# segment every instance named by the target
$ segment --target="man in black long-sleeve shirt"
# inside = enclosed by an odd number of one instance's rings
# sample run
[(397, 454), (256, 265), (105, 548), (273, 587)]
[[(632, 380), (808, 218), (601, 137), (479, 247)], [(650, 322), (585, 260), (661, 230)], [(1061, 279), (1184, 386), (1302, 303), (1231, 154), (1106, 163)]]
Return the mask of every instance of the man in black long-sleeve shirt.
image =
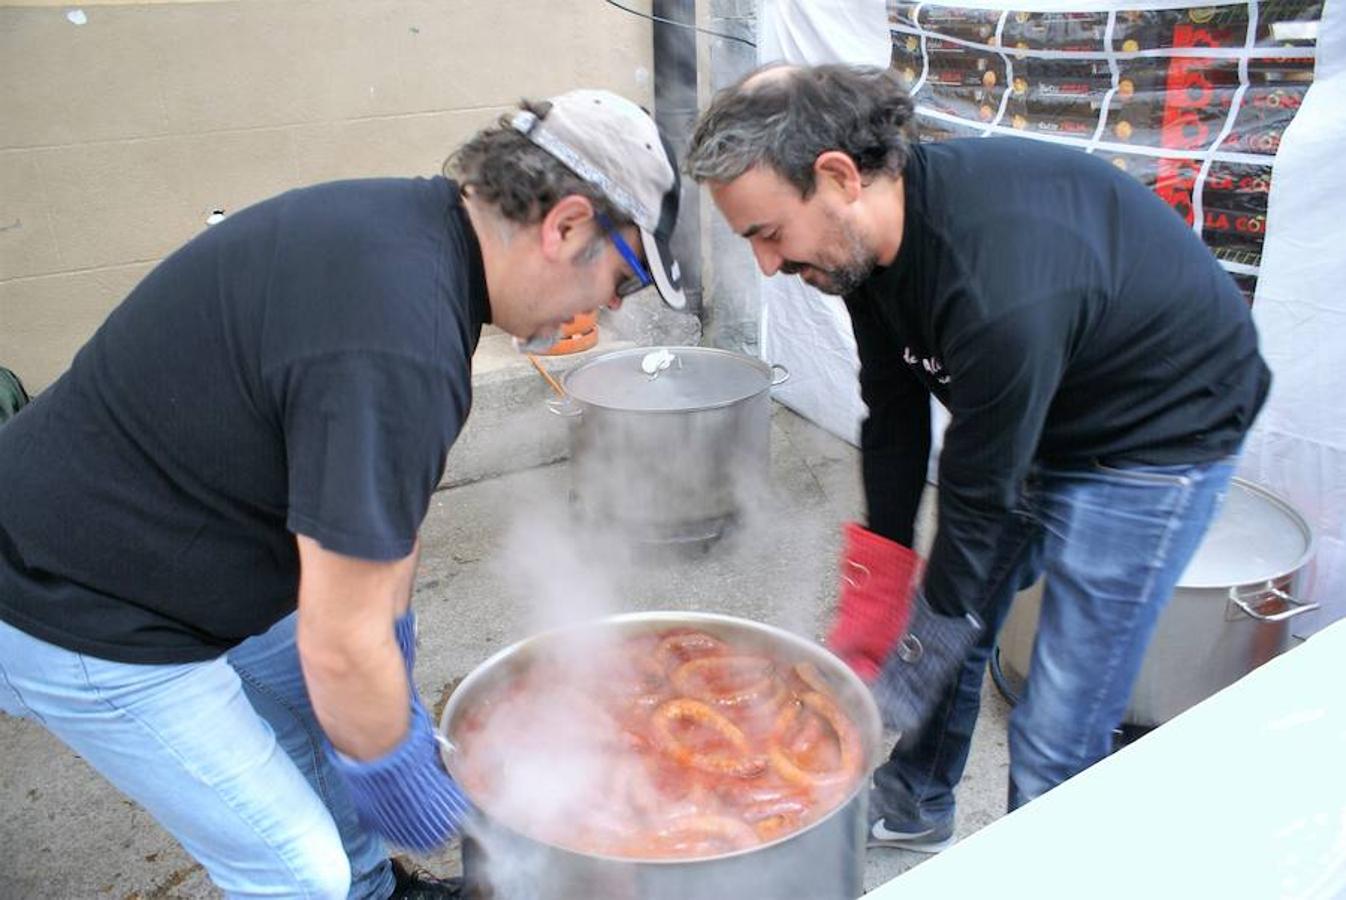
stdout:
[[(1218, 507), (1244, 436), (1265, 397), (1270, 380), (1246, 306), (1236, 287), (1184, 222), (1139, 183), (1085, 153), (1024, 139), (957, 140), (925, 146), (908, 145), (911, 101), (884, 70), (828, 66), (761, 70), (719, 95), (698, 125), (688, 163), (736, 231), (749, 239), (764, 273), (796, 273), (816, 288), (845, 297), (860, 353), (862, 395), (870, 411), (861, 435), (868, 527), (847, 526), (840, 610), (828, 643), (872, 684), (887, 723), (904, 733), (890, 760), (876, 773), (872, 842), (935, 851), (952, 839), (953, 791), (966, 760), (985, 661), (1013, 594), (1046, 572), (1043, 612), (1023, 700), (1011, 717), (1010, 806), (1039, 795), (1106, 755), (1160, 611)], [(939, 462), (939, 525), (919, 589), (910, 595), (920, 565), (909, 548), (929, 455), (931, 395), (952, 414)]]

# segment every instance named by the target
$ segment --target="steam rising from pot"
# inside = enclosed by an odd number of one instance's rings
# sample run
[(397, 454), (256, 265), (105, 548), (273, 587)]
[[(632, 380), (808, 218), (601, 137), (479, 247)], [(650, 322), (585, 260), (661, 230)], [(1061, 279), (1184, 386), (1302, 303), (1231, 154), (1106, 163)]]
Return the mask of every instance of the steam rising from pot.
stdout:
[[(703, 410), (605, 415), (610, 411), (587, 406), (572, 423), (569, 502), (544, 502), (548, 490), (520, 497), (498, 561), (507, 589), (524, 603), (524, 620), (515, 626), (520, 636), (636, 609), (700, 610), (750, 615), (815, 639), (820, 611), (815, 603), (797, 602), (801, 580), (829, 592), (833, 524), (825, 509), (800, 514), (799, 505), (819, 507), (825, 499), (823, 491), (782, 501), (770, 493), (770, 374), (761, 374), (750, 398)], [(564, 820), (571, 810), (602, 798), (613, 782), (599, 755), (588, 751), (579, 699), (568, 709), (497, 723), (510, 732), (503, 743), (518, 750), (497, 761), (506, 790), (495, 799), (514, 821)], [(497, 897), (575, 896), (576, 884), (554, 893), (555, 854), (484, 830), (464, 845), (465, 866), (485, 875)], [(717, 867), (714, 882), (725, 896), (796, 896), (800, 874), (786, 866), (777, 883), (759, 866), (721, 868), (712, 860), (667, 896), (705, 896), (707, 865)], [(695, 405), (694, 365), (661, 365), (653, 383), (640, 367), (646, 348), (630, 355), (632, 372), (674, 405)], [(590, 897), (651, 897), (651, 887), (626, 863), (602, 874), (603, 882), (584, 889)], [(558, 667), (581, 694), (596, 676), (589, 665), (600, 649), (577, 644)], [(827, 858), (848, 859), (855, 837), (825, 829), (809, 838)], [(720, 568), (729, 596), (697, 594), (687, 573), (706, 566)], [(534, 474), (564, 479), (564, 468)], [(679, 882), (665, 873), (661, 886)]]

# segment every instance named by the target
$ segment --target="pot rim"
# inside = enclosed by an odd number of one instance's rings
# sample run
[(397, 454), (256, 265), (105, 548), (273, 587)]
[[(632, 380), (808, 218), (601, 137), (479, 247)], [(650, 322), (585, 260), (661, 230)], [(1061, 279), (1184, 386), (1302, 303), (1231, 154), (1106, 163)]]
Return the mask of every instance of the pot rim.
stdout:
[[(550, 850), (584, 859), (624, 865), (673, 866), (723, 860), (755, 853), (786, 842), (820, 826), (846, 811), (869, 788), (869, 777), (882, 754), (883, 730), (877, 706), (867, 685), (846, 664), (821, 645), (782, 628), (749, 619), (717, 613), (689, 611), (660, 610), (623, 613), (599, 617), (538, 632), (517, 641), (489, 656), (461, 681), (445, 705), (437, 726), (443, 763), (456, 781), (455, 750), (449, 728), (463, 703), (481, 685), (494, 677), (496, 669), (514, 657), (531, 652), (541, 645), (567, 634), (597, 627), (634, 627), (638, 630), (706, 625), (737, 629), (764, 636), (798, 650), (812, 662), (822, 663), (829, 679), (840, 678), (846, 685), (845, 695), (859, 698), (860, 710), (845, 706), (861, 735), (866, 759), (854, 788), (828, 812), (805, 827), (759, 845), (712, 856), (681, 858), (661, 858), (619, 856), (584, 852), (560, 846), (523, 833), (485, 811), (473, 801), (476, 817), (486, 821), (492, 829), (502, 830)], [(468, 795), (467, 787), (459, 781), (460, 788)]]
[(1174, 588), (1175, 593), (1180, 590), (1216, 590), (1227, 591), (1232, 588), (1244, 588), (1265, 587), (1284, 578), (1294, 576), (1306, 567), (1314, 556), (1317, 538), (1314, 530), (1308, 521), (1286, 500), (1266, 487), (1236, 476), (1230, 479), (1231, 487), (1237, 486), (1267, 502), (1284, 514), (1300, 531), (1304, 538), (1305, 544), (1304, 550), (1292, 565), (1253, 581), (1197, 581), (1189, 584), (1180, 577)]
[[(744, 403), (769, 391), (773, 385), (771, 365), (755, 357), (726, 349), (693, 345), (658, 345), (632, 347), (609, 351), (586, 361), (564, 373), (560, 381), (570, 401), (580, 406), (635, 415), (675, 415), (726, 408)], [(692, 353), (701, 355), (727, 357), (756, 369), (763, 377), (763, 383), (759, 389), (743, 396), (713, 402), (666, 409), (653, 409), (607, 404), (583, 398), (574, 393), (571, 379), (580, 373), (607, 361), (622, 357), (641, 357), (663, 348), (673, 353)]]

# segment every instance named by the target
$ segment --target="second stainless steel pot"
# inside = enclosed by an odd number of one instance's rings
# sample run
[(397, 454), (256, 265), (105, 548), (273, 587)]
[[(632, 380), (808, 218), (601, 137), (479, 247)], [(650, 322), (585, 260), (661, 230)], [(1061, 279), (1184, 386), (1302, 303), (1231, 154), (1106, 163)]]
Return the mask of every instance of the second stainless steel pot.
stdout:
[[(1160, 618), (1132, 692), (1124, 723), (1144, 727), (1159, 725), (1230, 684), (1288, 647), (1290, 619), (1318, 607), (1297, 601), (1305, 568), (1312, 556), (1314, 539), (1310, 526), (1288, 503), (1255, 484), (1234, 478), (1222, 508), (1181, 578)], [(1028, 673), (1041, 603), (1040, 583), (1018, 595), (999, 636), (1000, 661), (1007, 674), (1021, 681)]]
[(637, 542), (652, 544), (702, 543), (716, 539), (764, 489), (769, 472), (770, 388), (789, 377), (785, 370), (739, 353), (704, 347), (643, 347), (615, 351), (595, 358), (570, 371), (562, 381), (569, 400), (551, 406), (556, 413), (571, 417), (570, 439), (572, 495), (579, 510), (596, 523), (612, 525)]

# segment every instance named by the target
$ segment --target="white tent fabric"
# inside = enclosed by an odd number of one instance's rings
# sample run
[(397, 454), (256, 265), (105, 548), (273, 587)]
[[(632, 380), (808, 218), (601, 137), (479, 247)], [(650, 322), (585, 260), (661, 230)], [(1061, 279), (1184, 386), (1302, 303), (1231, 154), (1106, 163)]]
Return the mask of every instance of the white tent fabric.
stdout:
[(1266, 358), (1275, 375), (1271, 395), (1248, 441), (1241, 474), (1287, 499), (1313, 525), (1318, 540), (1307, 598), (1320, 604), (1320, 610), (1296, 619), (1295, 634), (1306, 635), (1346, 616), (1346, 199), (1346, 170), (1341, 160), (1346, 134), (1346, 2), (1328, 0), (1321, 22), (1314, 82), (1282, 140), (1276, 159), (1268, 210), (1268, 228), (1253, 311)]
[[(1314, 84), (1305, 95), (1303, 106), (1282, 138), (1275, 160), (1254, 314), (1276, 383), (1246, 446), (1241, 475), (1280, 494), (1310, 521), (1318, 538), (1306, 599), (1320, 604), (1321, 610), (1295, 619), (1295, 634), (1306, 635), (1346, 615), (1346, 214), (1346, 169), (1338, 160), (1346, 137), (1346, 0), (1327, 0), (1318, 30)], [(844, 305), (789, 276), (762, 279), (761, 345), (765, 358), (786, 365), (793, 377), (776, 391), (777, 399), (838, 436), (856, 443), (864, 410), (855, 380), (859, 362)], [(879, 0), (762, 0), (759, 12), (758, 62), (889, 64), (891, 49), (887, 4)], [(1136, 0), (1102, 4), (1093, 0), (983, 0), (947, 5), (1003, 10), (1092, 12), (1128, 9), (1163, 9), (1232, 4), (1243, 0), (1190, 3)], [(936, 403), (935, 448), (946, 419)]]
[[(856, 445), (859, 441), (859, 428), (866, 411), (858, 388), (859, 361), (848, 315), (840, 298), (826, 296), (794, 276), (759, 277), (762, 302), (759, 342), (764, 359), (786, 365), (791, 378), (773, 391), (774, 398), (832, 433)], [(887, 66), (891, 51), (885, 0), (763, 0), (758, 17), (758, 63), (781, 61), (814, 65), (839, 62)]]
[[(774, 390), (774, 398), (839, 437), (858, 445), (860, 424), (866, 413), (858, 388), (858, 355), (846, 309), (840, 298), (825, 295), (794, 276), (760, 277), (762, 308), (759, 343), (765, 359), (784, 364), (792, 374), (788, 382)], [(781, 61), (805, 64), (847, 63), (887, 66), (892, 52), (886, 0), (763, 0), (759, 13), (758, 63)], [(930, 479), (934, 480), (940, 439), (948, 417), (940, 403), (932, 402), (934, 452), (931, 456)]]
[(762, 63), (780, 60), (817, 65), (829, 62), (843, 62), (886, 66), (891, 54), (886, 0), (765, 0), (760, 5), (758, 19), (758, 59)]

